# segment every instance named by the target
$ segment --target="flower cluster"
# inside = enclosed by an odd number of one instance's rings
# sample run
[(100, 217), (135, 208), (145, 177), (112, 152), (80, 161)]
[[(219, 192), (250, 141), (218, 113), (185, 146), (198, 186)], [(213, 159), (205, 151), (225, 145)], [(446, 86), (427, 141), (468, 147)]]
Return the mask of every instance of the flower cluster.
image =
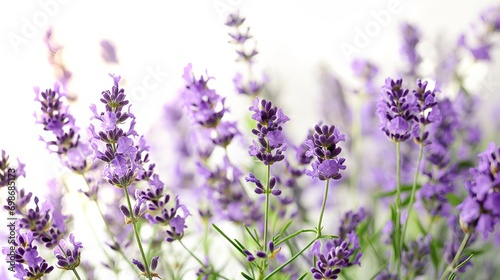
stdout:
[[(150, 187), (146, 191), (138, 190), (136, 192), (137, 203), (134, 208), (134, 216), (139, 217), (142, 213), (141, 206), (143, 202), (146, 208), (146, 212), (145, 216), (151, 224), (158, 224), (171, 227), (166, 232), (167, 236), (166, 240), (169, 242), (173, 242), (175, 240), (179, 240), (183, 237), (185, 228), (187, 228), (185, 221), (189, 213), (185, 205), (180, 204), (178, 197), (173, 200), (174, 206), (171, 205), (171, 196), (165, 192), (163, 183), (155, 173), (149, 183)], [(126, 207), (122, 205), (121, 209), (127, 218), (132, 218)], [(181, 214), (179, 210), (183, 211), (181, 216)]]
[(346, 240), (334, 239), (332, 241), (325, 244), (322, 251), (319, 247), (321, 246), (319, 242), (314, 245), (313, 250), (318, 259), (311, 271), (314, 279), (337, 279), (343, 268), (355, 265), (360, 265), (359, 261), (362, 255), (361, 252), (357, 252), (360, 248), (358, 239), (355, 233), (350, 233)]
[(1, 151), (0, 164), (0, 188), (7, 186), (11, 183), (10, 182), (14, 181), (21, 176), (26, 177), (25, 171), (24, 170), (25, 164), (21, 163), (17, 158), (18, 164), (16, 168), (12, 168), (11, 164), (9, 160), (9, 157), (4, 150)]
[(381, 130), (392, 140), (396, 142), (400, 142), (405, 141), (410, 138), (412, 134), (417, 127), (416, 125), (417, 119), (416, 115), (418, 111), (416, 104), (416, 100), (414, 95), (409, 94), (409, 90), (404, 88), (402, 84), (403, 80), (401, 79), (395, 81), (389, 78), (387, 78), (381, 90), (381, 96), (377, 103), (377, 114), (381, 123), (380, 126)]
[(328, 126), (319, 124), (314, 127), (315, 132), (311, 140), (307, 140), (305, 143), (309, 148), (305, 156), (314, 156), (315, 160), (312, 164), (312, 170), (307, 170), (306, 174), (324, 181), (329, 179), (338, 180), (342, 177), (341, 170), (345, 170), (347, 168), (344, 164), (346, 158), (339, 158), (342, 148), (338, 146), (338, 142), (345, 142), (345, 135), (341, 133), (334, 125)]
[(259, 207), (259, 203), (254, 202), (246, 193), (240, 182), (243, 173), (225, 157), (221, 166), (217, 166), (212, 170), (198, 162), (198, 172), (205, 180), (203, 187), (206, 192), (206, 196), (209, 201), (214, 214), (219, 218), (223, 218), (234, 222), (251, 224), (261, 219), (261, 215)]
[(250, 33), (250, 27), (244, 27), (245, 18), (241, 17), (238, 13), (232, 13), (227, 17), (226, 25), (232, 28), (232, 32), (228, 33), (231, 39), (230, 43), (236, 45), (236, 52), (238, 56), (238, 60), (243, 61), (247, 66), (250, 72), (249, 77), (245, 79), (243, 74), (241, 72), (237, 72), (233, 80), (236, 90), (240, 94), (254, 96), (258, 95), (262, 90), (268, 78), (264, 75), (261, 81), (254, 79), (251, 72), (255, 61), (255, 57), (258, 53), (255, 42), (252, 44), (250, 43), (253, 37)]
[(77, 242), (73, 234), (70, 234), (69, 238), (73, 248), (71, 249), (69, 248), (64, 240), (61, 240), (60, 247), (56, 247), (54, 250), (55, 257), (58, 259), (57, 263), (58, 267), (63, 269), (70, 270), (80, 265), (80, 259), (81, 253), (80, 251), (83, 247), (81, 242)]
[(500, 168), (500, 149), (496, 147), (494, 143), (490, 143), (487, 149), (483, 152), (479, 154), (479, 163), (477, 167), (470, 170), (471, 179), (467, 181), (465, 185), (468, 195), (458, 207), (461, 211), (460, 218), (460, 223), (464, 232), (476, 232), (481, 233), (485, 236), (494, 231), (495, 226), (500, 220), (500, 195), (499, 188), (500, 176), (497, 175)]
[(421, 189), (417, 194), (420, 202), (432, 216), (440, 215), (441, 216), (446, 216), (451, 213), (451, 206), (448, 202), (446, 195), (454, 191), (453, 183), (458, 174), (457, 166), (451, 164), (450, 151), (456, 138), (456, 135), (461, 124), (459, 116), (449, 99), (443, 99), (438, 102), (435, 108), (440, 112), (441, 118), (425, 132), (431, 134), (430, 144), (425, 147), (426, 166), (430, 166), (422, 173), (430, 179), (423, 184)]
[[(135, 146), (133, 137), (138, 135), (134, 129), (135, 123), (135, 116), (129, 112), (125, 112), (124, 107), (130, 102), (125, 97), (124, 89), (120, 89), (118, 84), (120, 80), (120, 76), (111, 76), (114, 81), (114, 85), (111, 90), (104, 91), (100, 100), (105, 106), (105, 112), (98, 113), (96, 105), (91, 105), (90, 108), (93, 113), (93, 119), (100, 121), (100, 130), (96, 132), (96, 127), (91, 123), (89, 129), (92, 135), (91, 146), (94, 151), (95, 157), (106, 163), (103, 173), (103, 177), (111, 184), (121, 188), (127, 187), (133, 183), (137, 178), (143, 176), (145, 172), (142, 166), (141, 152), (145, 150), (144, 142), (138, 144), (142, 146)], [(121, 127), (128, 119), (130, 123), (127, 131), (123, 130)]]
[(206, 79), (202, 76), (197, 80), (192, 71), (192, 64), (188, 64), (185, 68), (183, 77), (186, 83), (186, 87), (181, 96), (183, 103), (193, 121), (203, 127), (208, 129), (208, 135), (215, 145), (226, 147), (239, 132), (235, 122), (223, 121), (221, 120), (228, 109), (224, 107), (225, 99), (218, 95), (215, 90), (208, 87), (208, 82), (214, 77), (207, 77)]
[(66, 216), (52, 211), (50, 203), (44, 203), (41, 208), (39, 205), (39, 198), (35, 196), (34, 200), (36, 207), (28, 209), (28, 210), (19, 221), (19, 227), (28, 230), (33, 234), (33, 238), (43, 244), (48, 248), (52, 248), (58, 245), (63, 236), (66, 231), (66, 226), (64, 222)]
[(402, 264), (405, 270), (406, 275), (410, 275), (413, 277), (417, 277), (425, 274), (425, 269), (428, 262), (431, 249), (430, 248), (430, 241), (431, 239), (429, 235), (425, 238), (421, 236), (417, 240), (413, 241), (408, 244), (408, 248), (402, 252)]
[[(416, 99), (416, 106), (418, 111), (417, 118), (419, 123), (424, 126), (441, 121), (441, 114), (438, 107), (435, 105), (439, 104), (437, 103), (435, 94), (438, 90), (436, 88), (432, 91), (427, 89), (428, 82), (426, 81), (417, 80), (417, 88), (413, 92)], [(421, 143), (428, 144), (426, 141), (430, 133), (417, 126), (418, 130), (414, 130), (414, 138), (417, 143)]]
[(249, 148), (249, 154), (255, 157), (266, 165), (271, 165), (284, 159), (285, 157), (283, 153), (288, 148), (285, 140), (285, 136), (282, 130), (282, 124), (286, 123), (290, 119), (281, 111), (283, 110), (276, 107), (271, 102), (264, 99), (260, 100), (257, 97), (249, 109), (255, 113), (251, 116), (257, 123), (257, 129), (252, 129), (252, 133), (258, 137), (257, 142), (253, 139), (252, 144)]
[[(39, 254), (37, 246), (33, 245), (34, 238), (32, 233), (28, 231), (25, 233), (21, 233), (17, 232), (16, 238), (14, 242), (15, 248), (14, 256), (15, 262), (15, 272), (14, 277), (18, 279), (41, 279), (45, 275), (49, 274), (53, 271), (54, 267), (49, 265), (46, 260), (39, 256)], [(4, 247), (3, 253), (7, 255), (11, 252)]]
[(52, 152), (58, 154), (64, 165), (76, 172), (83, 173), (91, 167), (91, 158), (92, 152), (88, 144), (81, 141), (79, 132), (79, 128), (75, 124), (75, 120), (69, 111), (68, 106), (65, 105), (63, 99), (66, 96), (61, 85), (56, 83), (53, 88), (42, 91), (37, 87), (33, 88), (36, 94), (35, 101), (41, 105), (37, 118), (37, 123), (42, 124), (44, 130), (52, 133), (54, 140), (46, 140), (42, 137), (39, 138), (47, 144), (47, 149)]
[(360, 222), (364, 220), (366, 216), (365, 210), (361, 208), (356, 212), (350, 211), (345, 214), (341, 222), (339, 229), (340, 236), (329, 241), (327, 241), (322, 247), (321, 242), (317, 241), (312, 248), (312, 252), (318, 259), (314, 266), (311, 269), (314, 279), (337, 279), (342, 269), (348, 267), (355, 265), (361, 265), (360, 260), (362, 256), (361, 249), (359, 244), (358, 237), (355, 231)]

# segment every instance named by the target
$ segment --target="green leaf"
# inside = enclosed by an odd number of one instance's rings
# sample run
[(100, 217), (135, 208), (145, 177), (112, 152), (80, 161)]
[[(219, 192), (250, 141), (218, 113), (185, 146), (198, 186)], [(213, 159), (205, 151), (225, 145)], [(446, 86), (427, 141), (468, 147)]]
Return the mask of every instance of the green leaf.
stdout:
[(303, 280), (308, 274), (308, 272), (305, 273), (300, 277), (296, 280)]
[(217, 231), (228, 241), (244, 256), (246, 257), (246, 255), (240, 247), (235, 243), (219, 228), (214, 224), (211, 225), (215, 228), (216, 232)]
[(459, 205), (462, 201), (457, 195), (453, 193), (450, 193), (446, 195), (446, 197), (449, 203), (454, 207)]
[(472, 254), (468, 257), (458, 265), (457, 264), (456, 270), (458, 270), (466, 264), (473, 258), (474, 254)]
[(273, 241), (275, 241), (279, 239), (285, 232), (292, 223), (292, 220), (289, 220), (284, 226), (281, 230), (273, 239)]
[(398, 222), (397, 219), (396, 209), (394, 204), (391, 204), (390, 208), (391, 210), (391, 219), (393, 226), (393, 235), (391, 239), (393, 250), (396, 259), (399, 258), (400, 250), (397, 238), (395, 237), (400, 235), (399, 234), (395, 232), (398, 231), (400, 227), (399, 225), (398, 227), (399, 221)]
[(250, 280), (255, 280), (252, 278), (248, 275), (243, 272), (241, 272), (241, 274), (245, 279)]
[(427, 235), (426, 230), (422, 224), (418, 215), (416, 215), (416, 219), (417, 223), (416, 223), (418, 228), (419, 228), (421, 234)]
[(250, 236), (252, 239), (256, 244), (256, 245), (260, 247), (260, 244), (258, 238), (255, 236), (253, 234), (247, 226), (248, 225), (244, 224), (243, 225), (246, 231)]
[(440, 260), (441, 256), (439, 254), (440, 250), (440, 246), (439, 245), (435, 239), (432, 239), (430, 245), (431, 252), (430, 257), (431, 257), (431, 261), (435, 269), (437, 269), (439, 268)]

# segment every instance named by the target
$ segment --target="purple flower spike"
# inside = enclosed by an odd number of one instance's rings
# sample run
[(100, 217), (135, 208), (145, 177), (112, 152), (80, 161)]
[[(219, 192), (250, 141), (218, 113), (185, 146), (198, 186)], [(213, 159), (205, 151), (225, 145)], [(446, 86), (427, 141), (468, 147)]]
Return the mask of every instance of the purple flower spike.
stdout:
[(409, 90), (402, 87), (403, 80), (401, 79), (395, 81), (389, 78), (388, 78), (381, 90), (381, 95), (377, 103), (377, 114), (381, 123), (380, 128), (392, 141), (399, 142), (405, 141), (410, 138), (416, 124), (418, 120), (417, 115), (419, 112), (416, 102), (415, 96), (408, 94)]
[(465, 187), (469, 195), (464, 200), (457, 208), (461, 210), (460, 219), (460, 223), (464, 232), (474, 232), (483, 233), (485, 239), (491, 231), (492, 233), (496, 225), (500, 220), (500, 188), (500, 177), (498, 173), (500, 169), (500, 148), (497, 148), (494, 143), (490, 143), (487, 149), (478, 155), (480, 159), (477, 167), (470, 170), (471, 179), (465, 183)]
[(74, 269), (80, 265), (80, 257), (81, 253), (80, 251), (83, 247), (81, 242), (76, 241), (73, 234), (70, 234), (70, 242), (73, 248), (71, 249), (69, 248), (64, 240), (61, 240), (59, 245), (60, 245), (63, 251), (59, 247), (55, 247), (54, 252), (55, 257), (58, 259), (57, 263), (59, 268), (68, 269)]
[(225, 99), (218, 95), (215, 90), (209, 88), (208, 83), (213, 77), (208, 77), (206, 78), (202, 76), (198, 79), (195, 79), (192, 69), (192, 65), (188, 64), (185, 68), (183, 77), (186, 83), (186, 87), (182, 94), (182, 100), (193, 121), (206, 128), (214, 128), (218, 126), (221, 119), (228, 110), (224, 107)]
[(321, 180), (326, 180), (330, 179), (339, 180), (342, 176), (340, 171), (346, 169), (346, 166), (344, 165), (345, 159), (338, 157), (342, 150), (337, 144), (345, 141), (345, 135), (340, 133), (338, 129), (334, 126), (329, 126), (325, 125), (321, 126), (319, 124), (315, 126), (315, 132), (310, 140), (308, 140), (304, 143), (310, 148), (306, 153), (306, 156), (315, 156), (316, 160), (312, 164), (312, 170), (306, 170), (306, 174), (312, 177), (315, 177)]
[(266, 100), (260, 100), (257, 98), (249, 109), (255, 113), (251, 116), (257, 123), (257, 128), (252, 130), (252, 133), (258, 137), (256, 143), (255, 139), (249, 149), (249, 154), (255, 157), (266, 165), (271, 165), (284, 159), (283, 153), (287, 149), (287, 145), (284, 136), (281, 125), (290, 120), (287, 116), (283, 114), (282, 110), (272, 106), (272, 103)]
[[(435, 93), (439, 91), (436, 89), (431, 90), (433, 91), (427, 89), (428, 82), (419, 80), (417, 82), (417, 89), (413, 91), (413, 95), (415, 96), (417, 103), (416, 105), (418, 110), (417, 119), (420, 124), (425, 125), (441, 121), (441, 114), (438, 108), (436, 99), (435, 98)], [(416, 130), (415, 128), (414, 133), (415, 142), (420, 143), (427, 143), (426, 139), (427, 140), (429, 133), (428, 131), (421, 132), (420, 129)]]
[(53, 88), (41, 92), (39, 88), (34, 89), (36, 94), (35, 101), (41, 104), (40, 112), (35, 113), (38, 124), (42, 124), (45, 131), (51, 132), (54, 140), (46, 140), (42, 137), (39, 138), (47, 144), (47, 148), (50, 152), (57, 153), (64, 165), (76, 172), (82, 173), (90, 168), (92, 152), (88, 144), (80, 140), (79, 128), (75, 125), (75, 121), (68, 108), (65, 104), (65, 94), (60, 84), (55, 84)]

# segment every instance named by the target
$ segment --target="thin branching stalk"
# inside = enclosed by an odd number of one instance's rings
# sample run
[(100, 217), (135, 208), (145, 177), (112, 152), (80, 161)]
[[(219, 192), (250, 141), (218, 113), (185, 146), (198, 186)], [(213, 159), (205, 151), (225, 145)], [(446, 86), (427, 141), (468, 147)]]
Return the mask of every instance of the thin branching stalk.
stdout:
[(123, 187), (126, 197), (128, 206), (135, 235), (138, 246), (143, 260), (146, 272), (146, 276), (147, 276), (149, 280), (153, 280), (152, 279), (151, 273), (149, 269), (149, 265), (146, 257), (144, 251), (141, 241), (136, 223), (136, 218), (134, 214), (130, 199), (129, 194), (127, 187)]

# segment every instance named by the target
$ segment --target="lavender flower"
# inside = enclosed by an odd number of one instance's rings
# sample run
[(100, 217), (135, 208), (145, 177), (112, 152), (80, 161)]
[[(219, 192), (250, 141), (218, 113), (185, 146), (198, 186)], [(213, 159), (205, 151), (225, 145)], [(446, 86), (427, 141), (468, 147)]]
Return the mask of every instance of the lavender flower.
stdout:
[(348, 235), (349, 234), (355, 232), (356, 229), (359, 224), (366, 218), (367, 214), (364, 209), (363, 207), (360, 207), (357, 212), (349, 211), (345, 213), (344, 217), (341, 222), (341, 224), (339, 228), (339, 238), (342, 239), (346, 239)]
[(336, 239), (329, 241), (321, 248), (321, 243), (319, 242), (315, 243), (312, 250), (318, 259), (315, 265), (311, 270), (314, 279), (337, 279), (342, 269), (354, 265), (361, 265), (359, 261), (362, 255), (358, 250), (360, 249), (358, 238), (355, 233), (350, 233), (346, 240)]
[[(145, 217), (153, 224), (160, 224), (166, 226), (170, 226), (170, 229), (166, 231), (167, 235), (167, 241), (172, 242), (175, 240), (179, 240), (183, 237), (185, 227), (186, 229), (185, 220), (189, 214), (189, 212), (185, 205), (181, 205), (177, 196), (173, 201), (173, 207), (170, 202), (171, 200), (171, 196), (165, 193), (164, 185), (157, 174), (154, 174), (152, 179), (148, 181), (151, 188), (149, 188), (145, 191), (139, 190), (136, 191), (137, 200), (134, 209), (134, 216), (138, 217), (142, 215), (141, 204), (145, 203), (146, 212)], [(125, 216), (130, 216), (130, 212), (125, 208), (125, 212), (122, 206), (121, 209)]]
[(37, 123), (42, 124), (45, 131), (50, 131), (55, 138), (54, 140), (46, 140), (40, 136), (41, 140), (47, 143), (47, 149), (51, 152), (58, 154), (63, 164), (74, 171), (82, 174), (92, 166), (91, 159), (92, 152), (88, 144), (80, 140), (79, 128), (75, 124), (75, 120), (69, 111), (68, 106), (65, 105), (63, 100), (66, 96), (61, 85), (56, 83), (53, 89), (48, 89), (42, 92), (36, 86), (34, 90), (36, 95), (35, 100), (41, 104), (40, 112), (37, 118)]
[(58, 259), (57, 263), (58, 267), (67, 270), (71, 270), (79, 266), (80, 262), (80, 257), (81, 253), (80, 251), (83, 247), (81, 242), (76, 241), (73, 234), (70, 234), (69, 238), (73, 248), (69, 249), (65, 241), (63, 240), (59, 243), (60, 247), (56, 247), (54, 250), (54, 256)]
[(51, 206), (48, 202), (43, 204), (41, 208), (39, 205), (39, 199), (35, 196), (34, 200), (36, 207), (28, 209), (27, 213), (19, 220), (19, 227), (28, 230), (33, 234), (33, 238), (42, 243), (48, 248), (52, 248), (57, 245), (66, 231), (66, 226), (64, 221), (67, 217), (59, 213), (54, 214), (54, 212)]
[(238, 12), (229, 14), (226, 25), (232, 28), (232, 30), (229, 34), (231, 39), (230, 42), (236, 46), (236, 52), (238, 56), (238, 61), (243, 61), (248, 71), (248, 77), (245, 77), (241, 72), (237, 72), (233, 80), (236, 91), (240, 94), (255, 96), (261, 93), (268, 80), (267, 76), (264, 74), (260, 80), (255, 79), (251, 72), (255, 62), (255, 56), (259, 53), (256, 49), (256, 43), (252, 41), (253, 37), (250, 33), (250, 27), (244, 27), (245, 18), (240, 16)]
[(471, 179), (467, 181), (465, 185), (468, 195), (457, 208), (461, 210), (460, 219), (460, 223), (464, 232), (475, 232), (482, 233), (486, 237), (488, 233), (493, 232), (494, 228), (500, 219), (500, 192), (498, 192), (500, 177), (496, 175), (500, 167), (500, 149), (497, 148), (494, 143), (490, 143), (487, 149), (483, 152), (479, 154), (479, 163), (477, 167), (470, 170)]
[(252, 133), (258, 137), (258, 143), (254, 139), (249, 149), (249, 154), (255, 157), (266, 165), (271, 165), (284, 159), (283, 153), (287, 148), (287, 146), (281, 125), (289, 121), (289, 118), (283, 114), (282, 109), (273, 106), (271, 102), (263, 99), (259, 100), (257, 97), (249, 109), (255, 113), (251, 116), (257, 123), (257, 129), (252, 129)]
[(18, 163), (16, 168), (13, 167), (9, 161), (9, 157), (3, 149), (1, 153), (0, 164), (0, 188), (7, 186), (9, 186), (10, 182), (14, 182), (16, 180), (21, 176), (26, 177), (25, 170), (24, 172), (25, 164), (21, 163), (18, 158), (17, 161)]
[(356, 59), (352, 61), (351, 66), (355, 75), (361, 79), (364, 83), (367, 94), (372, 94), (376, 92), (375, 78), (378, 73), (378, 67), (370, 61), (362, 59)]
[(414, 138), (417, 143), (428, 143), (426, 141), (429, 135), (429, 131), (422, 131), (424, 126), (441, 121), (441, 115), (437, 106), (437, 102), (435, 99), (435, 93), (439, 91), (436, 88), (431, 91), (426, 89), (428, 82), (426, 81), (417, 80), (417, 89), (413, 91), (413, 93), (416, 99), (416, 105), (418, 112), (417, 118), (422, 127), (415, 126), (419, 129), (413, 130)]
[[(97, 132), (94, 124), (90, 124), (89, 131), (92, 133), (91, 146), (94, 151), (95, 157), (105, 162), (106, 164), (103, 174), (104, 178), (111, 184), (121, 188), (127, 187), (133, 183), (137, 177), (141, 177), (145, 172), (142, 166), (140, 155), (139, 146), (135, 146), (133, 136), (139, 136), (134, 129), (135, 123), (135, 116), (129, 112), (123, 112), (124, 106), (130, 103), (125, 98), (124, 90), (119, 88), (120, 76), (111, 76), (114, 81), (114, 85), (111, 91), (104, 91), (100, 100), (107, 107), (105, 112), (98, 113), (95, 105), (91, 105), (90, 109), (94, 113), (93, 119), (99, 121), (101, 130)], [(126, 132), (120, 127), (128, 120), (130, 121), (128, 130)]]
[(312, 140), (308, 140), (304, 143), (309, 147), (309, 149), (305, 156), (315, 156), (316, 160), (312, 164), (312, 170), (307, 170), (306, 174), (324, 181), (330, 179), (338, 180), (342, 177), (341, 170), (345, 170), (346, 166), (344, 164), (346, 158), (338, 158), (342, 150), (338, 145), (339, 142), (345, 142), (345, 135), (341, 133), (335, 126), (328, 126), (319, 124), (315, 126), (315, 132)]
[(209, 128), (217, 127), (224, 114), (228, 111), (224, 106), (225, 98), (221, 98), (216, 92), (216, 91), (208, 87), (208, 81), (214, 77), (208, 77), (205, 79), (202, 75), (197, 81), (192, 71), (192, 64), (188, 64), (185, 68), (183, 77), (186, 83), (186, 87), (182, 94), (183, 105), (187, 108), (190, 115), (194, 122), (199, 124), (202, 126)]
[(416, 115), (418, 111), (416, 104), (416, 100), (414, 95), (409, 95), (409, 90), (402, 87), (403, 80), (401, 79), (395, 81), (387, 77), (385, 84), (381, 90), (381, 95), (377, 103), (377, 114), (381, 123), (380, 128), (390, 139), (396, 142), (401, 142), (410, 138), (412, 133), (417, 127), (415, 125), (418, 119), (417, 119)]
[[(49, 266), (45, 259), (39, 256), (38, 250), (37, 246), (33, 246), (34, 237), (30, 232), (24, 233), (17, 232), (17, 236), (14, 243), (15, 247), (15, 260), (16, 264), (14, 277), (21, 280), (26, 279), (39, 279), (53, 271), (54, 267), (53, 266)], [(5, 255), (8, 251), (10, 254), (10, 249), (6, 251), (2, 250)]]
[(412, 278), (420, 276), (425, 274), (425, 269), (429, 259), (430, 251), (431, 253), (430, 244), (430, 236), (425, 237), (420, 237), (416, 240), (409, 243), (407, 248), (402, 253), (402, 264), (406, 272), (406, 275), (411, 275)]

